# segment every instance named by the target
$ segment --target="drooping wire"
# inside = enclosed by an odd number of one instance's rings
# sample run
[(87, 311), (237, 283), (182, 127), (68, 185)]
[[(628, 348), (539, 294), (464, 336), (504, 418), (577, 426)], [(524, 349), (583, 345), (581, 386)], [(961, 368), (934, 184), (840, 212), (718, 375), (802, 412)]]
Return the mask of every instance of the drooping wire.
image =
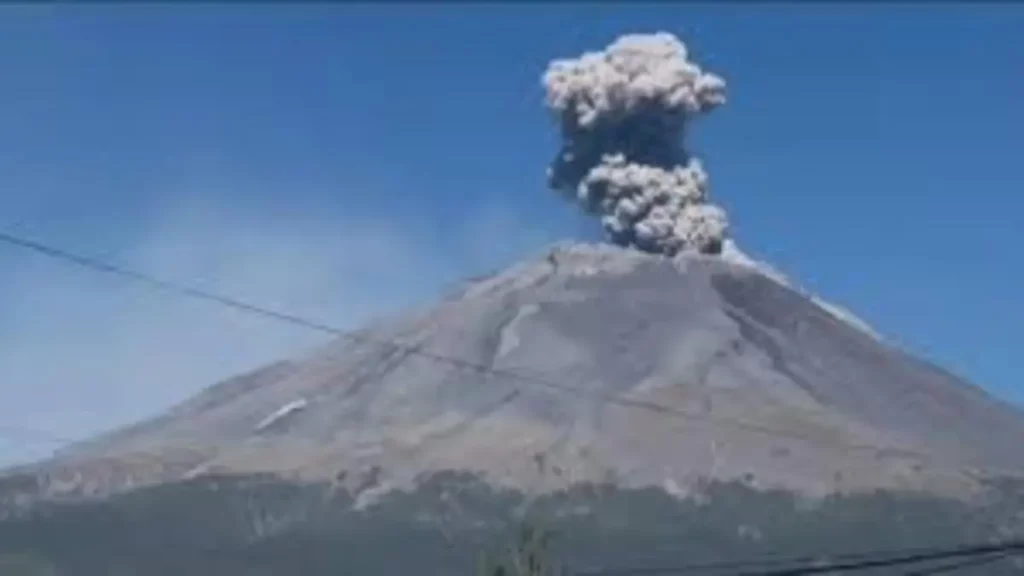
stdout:
[(991, 555), (985, 555), (974, 558), (970, 558), (956, 562), (945, 564), (935, 567), (905, 572), (904, 576), (929, 576), (937, 574), (943, 574), (970, 567), (974, 567), (989, 564), (994, 562), (1012, 557), (1012, 555), (1004, 553), (998, 553)]
[[(865, 570), (877, 568), (903, 566), (950, 559), (959, 559), (958, 563), (923, 569), (913, 573), (925, 575), (950, 571), (970, 565), (992, 562), (1005, 557), (1011, 553), (1024, 551), (1024, 541), (1015, 540), (1003, 543), (945, 548), (925, 549), (911, 552), (897, 551), (875, 555), (866, 554), (859, 557), (852, 555), (845, 560), (828, 562), (814, 561), (797, 561), (792, 565), (777, 569), (766, 564), (756, 565), (756, 561), (736, 563), (757, 566), (751, 570), (739, 570), (733, 569), (726, 573), (732, 576), (800, 576)], [(577, 576), (664, 576), (697, 574), (708, 571), (708, 566), (727, 567), (729, 563), (719, 563), (715, 565), (685, 565), (672, 567), (599, 569), (576, 573)]]

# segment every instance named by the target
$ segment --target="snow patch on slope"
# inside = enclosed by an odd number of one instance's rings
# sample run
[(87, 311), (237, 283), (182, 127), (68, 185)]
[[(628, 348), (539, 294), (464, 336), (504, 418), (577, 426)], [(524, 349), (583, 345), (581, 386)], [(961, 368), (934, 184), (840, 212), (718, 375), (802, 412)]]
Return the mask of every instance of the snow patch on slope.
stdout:
[(883, 341), (883, 337), (868, 324), (848, 310), (836, 304), (825, 301), (814, 295), (810, 295), (812, 301), (834, 317), (840, 320), (867, 334), (878, 341)]
[(259, 432), (263, 431), (282, 420), (293, 413), (303, 410), (308, 404), (305, 399), (300, 399), (287, 403), (266, 417), (256, 426), (255, 431)]
[(740, 249), (732, 239), (725, 241), (721, 255), (722, 259), (729, 263), (748, 268), (753, 270), (787, 287), (793, 288), (792, 284), (786, 276), (776, 269), (772, 267), (767, 263), (755, 260)]
[(500, 344), (497, 354), (498, 357), (503, 357), (518, 347), (521, 342), (518, 333), (518, 327), (524, 320), (540, 312), (540, 307), (535, 304), (530, 304), (520, 308), (513, 319), (505, 326), (501, 330), (499, 337)]

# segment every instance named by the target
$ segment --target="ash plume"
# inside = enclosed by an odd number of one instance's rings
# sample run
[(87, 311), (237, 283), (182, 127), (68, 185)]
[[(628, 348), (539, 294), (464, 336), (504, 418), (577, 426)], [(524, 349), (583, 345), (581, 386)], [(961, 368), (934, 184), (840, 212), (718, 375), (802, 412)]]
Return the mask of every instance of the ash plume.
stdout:
[(588, 52), (577, 58), (552, 61), (543, 77), (547, 106), (558, 120), (563, 145), (548, 171), (548, 186), (576, 200), (584, 210), (599, 217), (611, 242), (669, 256), (691, 249), (704, 253), (720, 253), (729, 230), (725, 210), (708, 202), (708, 177), (701, 164), (687, 149), (683, 139), (691, 121), (724, 103), (725, 82), (718, 76), (706, 72), (688, 59), (687, 47), (672, 34), (662, 33), (622, 36), (601, 52)]

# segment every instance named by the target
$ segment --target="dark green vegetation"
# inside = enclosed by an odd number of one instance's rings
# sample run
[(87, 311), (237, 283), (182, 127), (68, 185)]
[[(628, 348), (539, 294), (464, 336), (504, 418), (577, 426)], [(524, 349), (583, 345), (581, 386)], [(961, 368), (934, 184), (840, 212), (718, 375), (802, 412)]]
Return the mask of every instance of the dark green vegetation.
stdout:
[[(1007, 481), (992, 484), (986, 497), (970, 504), (923, 495), (880, 492), (807, 502), (783, 491), (758, 491), (738, 483), (708, 485), (688, 500), (677, 500), (657, 489), (626, 490), (608, 486), (582, 485), (565, 492), (534, 498), (493, 488), (466, 474), (441, 474), (426, 480), (416, 491), (393, 493), (372, 505), (357, 510), (350, 495), (321, 487), (299, 486), (268, 478), (208, 478), (138, 490), (103, 502), (40, 505), (0, 523), (0, 571), (4, 574), (223, 576), (453, 574), (498, 573), (495, 566), (481, 567), (481, 552), (507, 568), (514, 561), (504, 549), (519, 538), (522, 524), (537, 526), (554, 536), (550, 542), (530, 539), (538, 533), (525, 533), (523, 543), (566, 568), (648, 567), (775, 557), (822, 556), (893, 549), (972, 544), (1024, 534), (1024, 484)], [(975, 574), (1018, 574), (1009, 561), (974, 569)], [(535, 574), (555, 574), (554, 568)]]

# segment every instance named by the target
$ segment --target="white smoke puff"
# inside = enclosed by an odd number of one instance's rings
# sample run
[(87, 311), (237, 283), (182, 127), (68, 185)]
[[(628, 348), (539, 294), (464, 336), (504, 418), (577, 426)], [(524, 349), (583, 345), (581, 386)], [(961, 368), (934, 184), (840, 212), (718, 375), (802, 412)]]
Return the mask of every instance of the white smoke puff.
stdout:
[(689, 61), (686, 47), (672, 35), (664, 32), (648, 35), (625, 35), (600, 52), (587, 53), (579, 58), (553, 61), (544, 76), (548, 107), (559, 119), (564, 145), (549, 171), (549, 186), (575, 197), (585, 210), (600, 215), (604, 227), (612, 242), (670, 256), (684, 249), (718, 253), (729, 229), (723, 209), (707, 205), (708, 178), (699, 161), (687, 153), (681, 139), (690, 120), (724, 103), (724, 81)]

